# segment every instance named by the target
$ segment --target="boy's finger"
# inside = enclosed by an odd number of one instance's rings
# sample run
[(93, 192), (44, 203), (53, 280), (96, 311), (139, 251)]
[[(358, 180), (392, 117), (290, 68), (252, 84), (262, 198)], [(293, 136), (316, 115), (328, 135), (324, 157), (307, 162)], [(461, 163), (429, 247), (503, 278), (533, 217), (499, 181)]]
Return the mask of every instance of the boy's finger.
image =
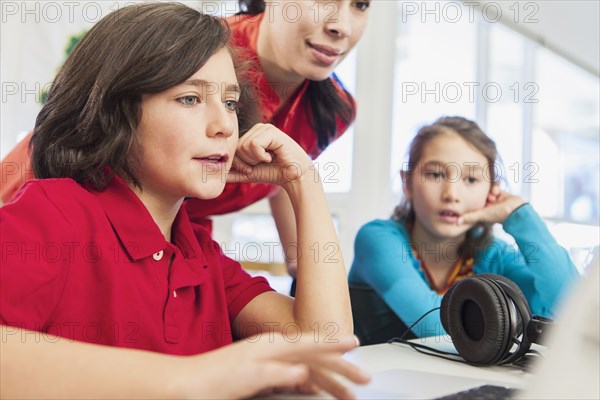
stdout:
[(245, 174), (247, 175), (251, 173), (253, 169), (252, 166), (240, 158), (238, 157), (234, 157), (232, 164), (230, 173), (234, 171), (240, 173)]
[(290, 390), (306, 382), (309, 377), (309, 370), (306, 365), (298, 364), (290, 364), (283, 362), (269, 361), (258, 367), (257, 376), (261, 377), (254, 382), (254, 384), (260, 385), (251, 389), (253, 395), (265, 389), (277, 388), (282, 389), (284, 388)]
[(356, 397), (354, 393), (347, 387), (339, 381), (334, 378), (326, 372), (318, 369), (311, 369), (311, 380), (324, 390), (333, 396), (337, 399), (355, 399)]

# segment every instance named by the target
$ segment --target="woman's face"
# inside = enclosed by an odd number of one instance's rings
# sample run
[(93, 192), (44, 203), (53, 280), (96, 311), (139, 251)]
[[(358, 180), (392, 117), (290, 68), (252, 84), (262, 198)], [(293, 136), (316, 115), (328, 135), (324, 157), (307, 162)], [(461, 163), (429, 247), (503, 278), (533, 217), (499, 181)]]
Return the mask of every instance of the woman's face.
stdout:
[[(370, 0), (276, 0), (267, 0), (264, 16), (260, 27), (259, 44), (259, 56), (269, 64), (273, 63), (286, 72), (300, 78), (320, 81), (326, 79), (355, 46), (363, 33), (367, 22)], [(266, 45), (261, 47), (261, 41)]]

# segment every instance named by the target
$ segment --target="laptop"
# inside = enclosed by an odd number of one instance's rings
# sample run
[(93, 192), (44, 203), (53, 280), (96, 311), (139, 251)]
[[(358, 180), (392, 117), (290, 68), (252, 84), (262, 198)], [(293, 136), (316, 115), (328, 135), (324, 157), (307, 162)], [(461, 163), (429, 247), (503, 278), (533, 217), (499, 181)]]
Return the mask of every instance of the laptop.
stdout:
[[(440, 399), (446, 396), (466, 392), (475, 388), (481, 388), (485, 386), (490, 386), (488, 381), (475, 378), (454, 376), (446, 374), (402, 369), (393, 369), (373, 373), (371, 382), (365, 386), (357, 386), (353, 389), (355, 394), (358, 399)], [(501, 386), (493, 385), (493, 387), (502, 390), (511, 390), (513, 389)]]
[(548, 334), (544, 356), (538, 358), (531, 367), (530, 374), (522, 385), (503, 384), (473, 377), (465, 377), (440, 373), (400, 369), (379, 371), (372, 374), (372, 381), (367, 385), (353, 387), (358, 399), (441, 399), (448, 400), (471, 399), (600, 399), (600, 259), (596, 248), (593, 260), (586, 269), (586, 276), (574, 286), (557, 313), (556, 323)]
[(598, 246), (596, 247), (592, 261), (585, 270), (585, 274), (582, 280), (572, 288), (571, 292), (557, 312), (558, 317), (556, 327), (550, 333), (547, 340), (547, 350), (534, 368), (534, 373), (526, 388), (516, 394), (515, 398), (522, 399), (600, 399), (600, 258)]

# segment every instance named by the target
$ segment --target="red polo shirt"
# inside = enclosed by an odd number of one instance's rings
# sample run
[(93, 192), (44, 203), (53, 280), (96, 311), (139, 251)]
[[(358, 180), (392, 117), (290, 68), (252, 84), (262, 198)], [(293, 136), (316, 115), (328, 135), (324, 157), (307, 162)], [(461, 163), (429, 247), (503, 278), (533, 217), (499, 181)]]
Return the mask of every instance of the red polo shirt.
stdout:
[(166, 242), (158, 227), (141, 201), (117, 176), (104, 191), (87, 190), (70, 179), (35, 180), (28, 182), (12, 201), (0, 209), (1, 256), (0, 277), (0, 323), (93, 343), (149, 350), (163, 353), (185, 355), (197, 354), (217, 348), (232, 342), (231, 324), (240, 311), (256, 296), (271, 289), (263, 278), (252, 278), (242, 270), (239, 264), (225, 256), (204, 228), (190, 223), (184, 207), (179, 211), (172, 228), (172, 243)]

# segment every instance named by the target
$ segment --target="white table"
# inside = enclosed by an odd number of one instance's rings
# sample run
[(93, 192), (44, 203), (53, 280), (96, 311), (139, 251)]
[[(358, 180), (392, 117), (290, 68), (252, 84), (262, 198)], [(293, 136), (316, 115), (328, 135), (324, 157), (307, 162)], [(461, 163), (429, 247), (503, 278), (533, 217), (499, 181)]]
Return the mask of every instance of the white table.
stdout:
[[(513, 365), (478, 367), (423, 354), (404, 344), (378, 344), (356, 348), (344, 355), (345, 359), (370, 372), (374, 378), (368, 385), (360, 386), (347, 382), (345, 384), (353, 388), (359, 399), (432, 399), (487, 384), (521, 389), (525, 387), (530, 374)], [(448, 336), (417, 339), (412, 341), (445, 351), (456, 352)], [(325, 393), (317, 395), (305, 395), (294, 393), (280, 393), (265, 397), (269, 399), (332, 399)]]
[[(417, 371), (440, 373), (464, 377), (474, 377), (491, 382), (495, 382), (509, 386), (522, 387), (528, 374), (518, 367), (512, 365), (492, 366), (475, 366), (447, 360), (432, 356), (423, 354), (405, 344), (379, 344), (360, 347), (349, 352), (344, 356), (347, 360), (373, 372), (395, 369), (405, 369)], [(424, 339), (414, 339), (413, 342), (420, 343), (441, 350), (456, 352), (448, 337), (443, 336)]]

